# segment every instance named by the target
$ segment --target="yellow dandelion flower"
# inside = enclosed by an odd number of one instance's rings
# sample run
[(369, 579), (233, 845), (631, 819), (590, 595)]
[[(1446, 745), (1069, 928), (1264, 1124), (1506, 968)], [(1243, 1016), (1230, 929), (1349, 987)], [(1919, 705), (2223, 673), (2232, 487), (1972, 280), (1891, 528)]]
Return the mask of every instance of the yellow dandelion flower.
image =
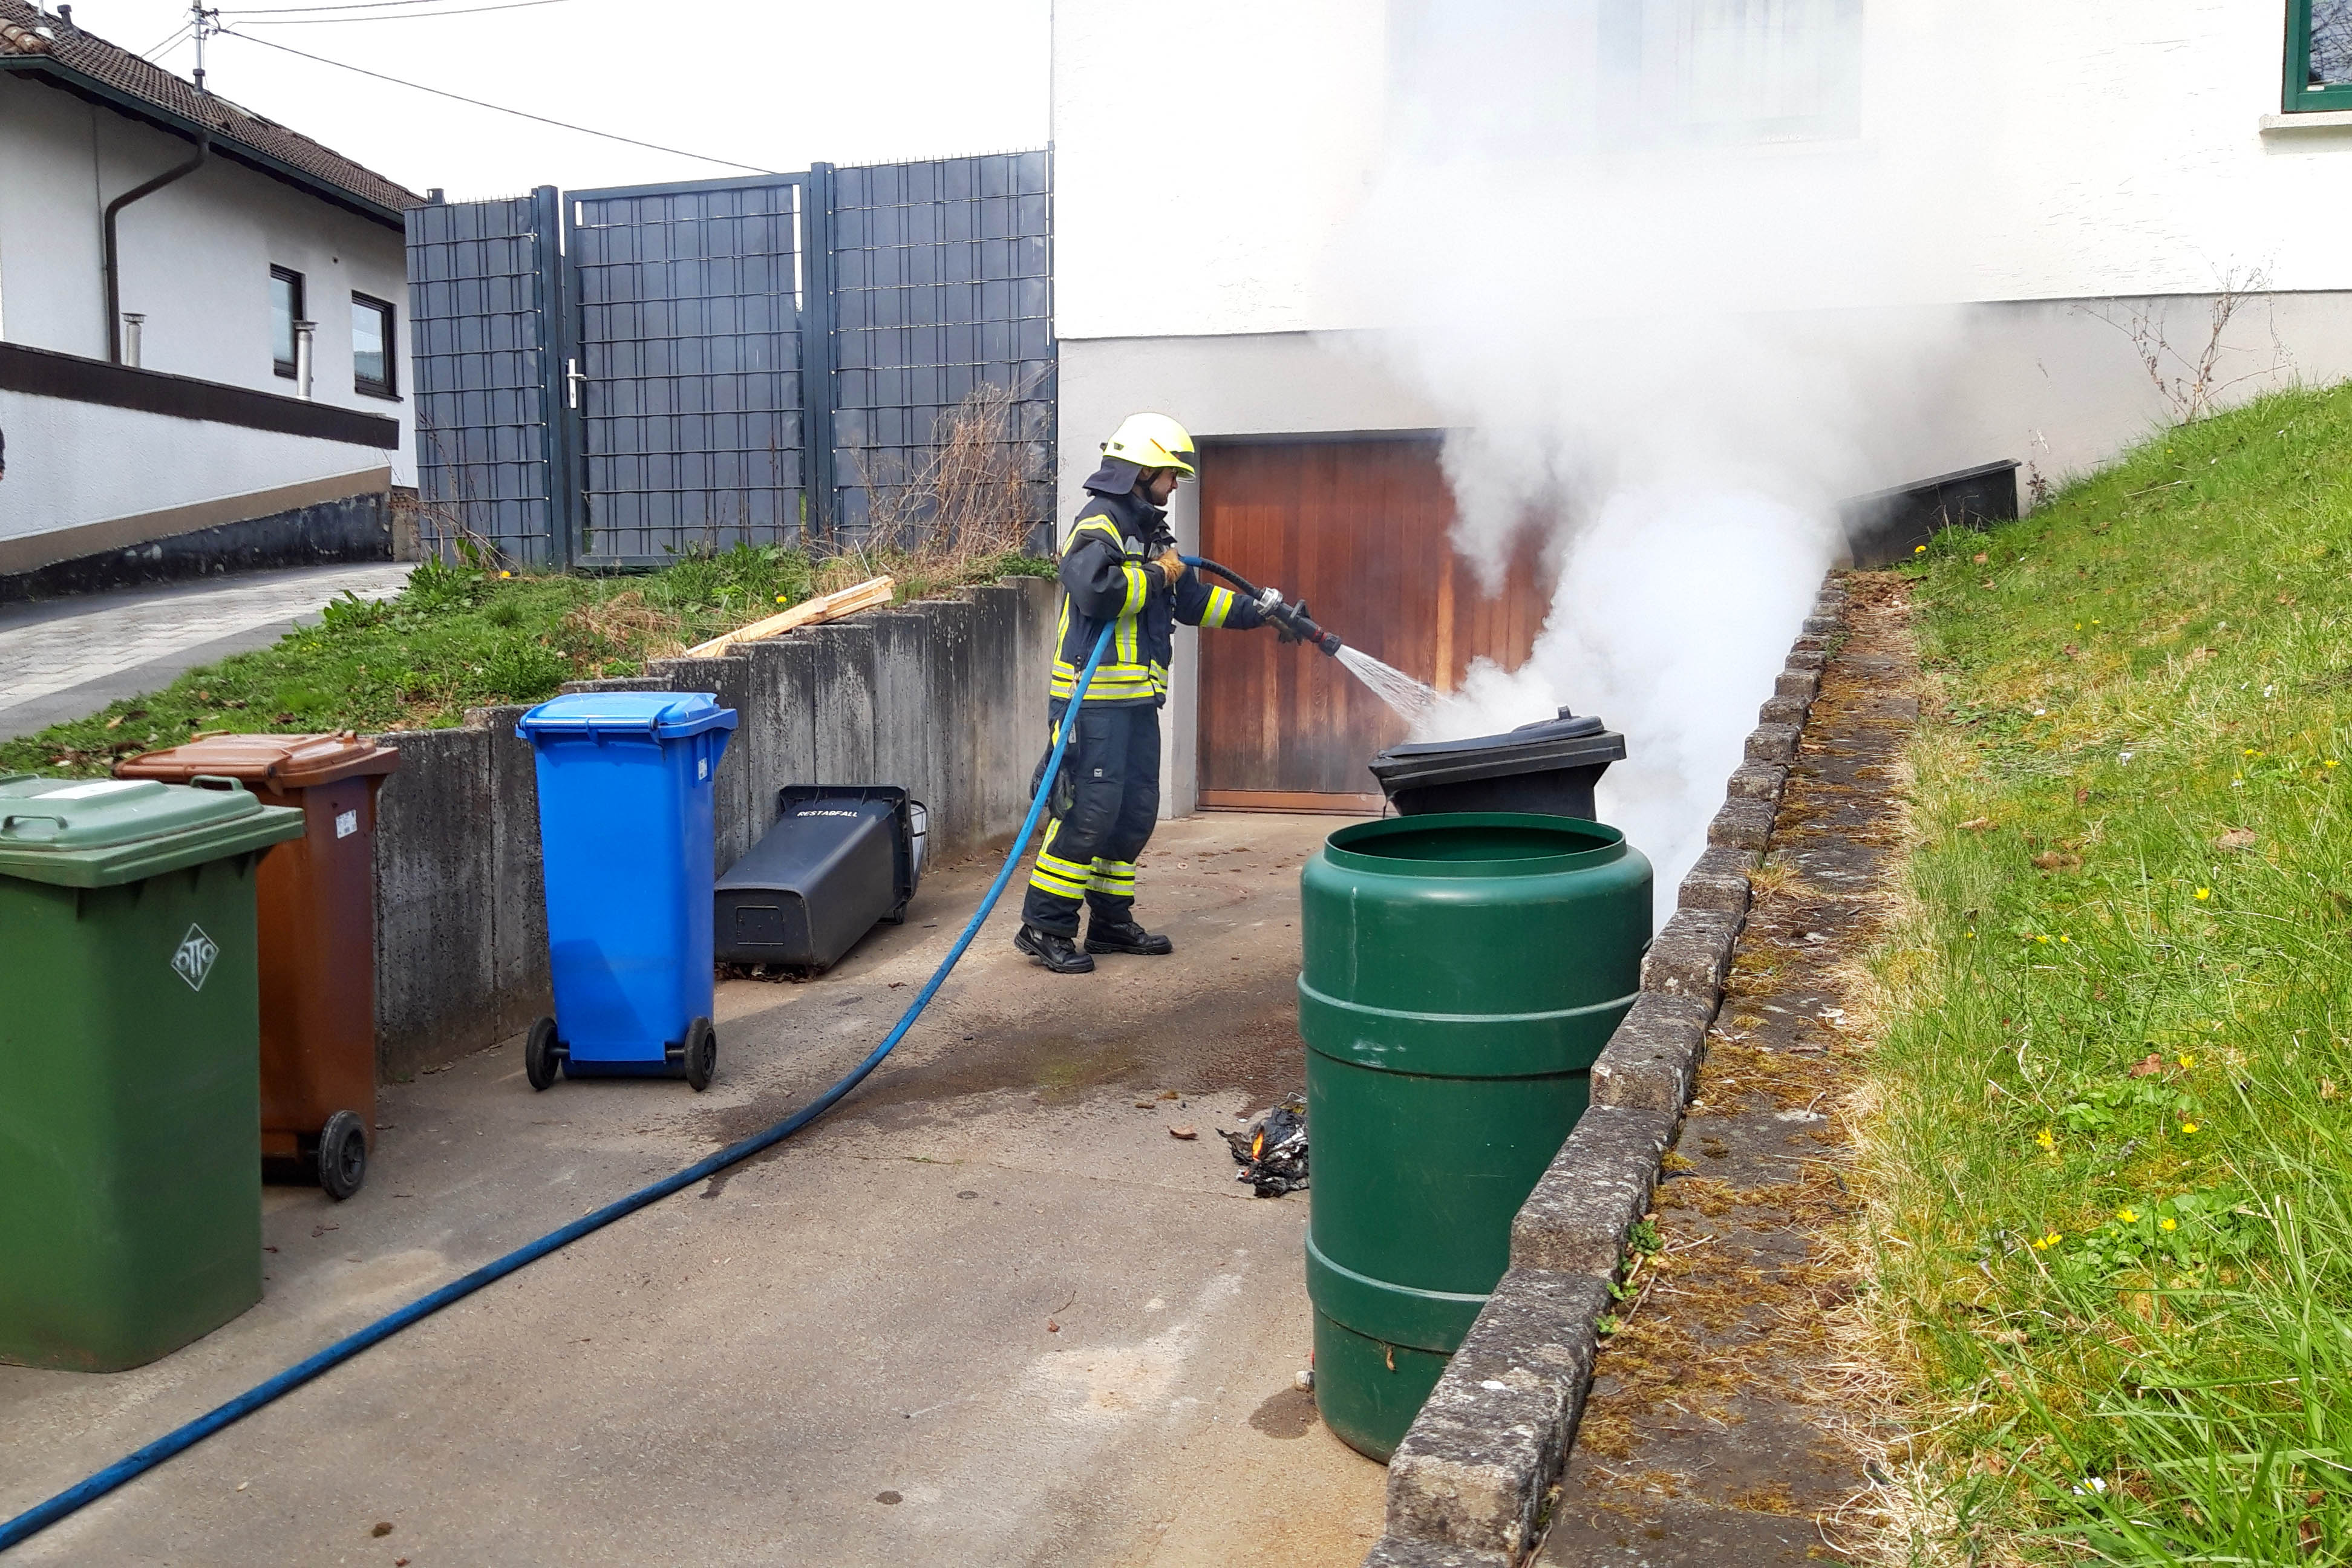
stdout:
[(2183, 1053), (2176, 1058), (2179, 1066), (2185, 1069), (2193, 1068), (2196, 1059), (2193, 1055)]
[(2195, 897), (2198, 901), (2205, 901), (2210, 900), (2210, 888), (2200, 887), (2196, 889)]
[(2069, 943), (2071, 941), (2071, 936), (2063, 933), (2058, 939), (2061, 943)]
[(1915, 546), (1915, 555), (1919, 554), (1925, 554), (1927, 546), (1923, 545)]
[(2323, 765), (2326, 768), (2333, 769), (2338, 765), (2336, 760), (2330, 759), (2326, 761)]
[(2116, 1219), (2126, 1224), (2136, 1223), (2139, 1216), (2137, 1211), (2129, 1207), (2123, 1207), (2116, 1211)]
[(2159, 1229), (2167, 1232), (2175, 1231), (2178, 1227), (2178, 1223), (2176, 1219), (2168, 1216), (2158, 1221)]
[(2179, 1125), (2181, 1133), (2194, 1135), (2199, 1130), (2199, 1123), (2192, 1121), (2185, 1121)]
[(2045, 1128), (2037, 1133), (2034, 1141), (2044, 1152), (2054, 1151), (2055, 1139), (2051, 1130)]
[(2037, 934), (2034, 940), (2039, 943), (2046, 944), (2050, 942), (2050, 938), (2045, 934)]

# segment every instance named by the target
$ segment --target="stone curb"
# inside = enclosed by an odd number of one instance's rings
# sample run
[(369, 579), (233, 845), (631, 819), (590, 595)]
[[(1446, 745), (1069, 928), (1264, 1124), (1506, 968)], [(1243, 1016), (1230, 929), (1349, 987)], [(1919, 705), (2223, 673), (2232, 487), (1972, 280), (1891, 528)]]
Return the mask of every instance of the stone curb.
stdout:
[(1827, 659), (1826, 645), (1843, 629), (1846, 591), (1825, 581), (1748, 740), (1702, 853), (1677, 891), (1677, 907), (1643, 954), (1640, 994), (1591, 1068), (1590, 1106), (1513, 1221), (1508, 1268), (1389, 1464), (1385, 1530), (1363, 1568), (1518, 1568), (1539, 1542), (1538, 1521), (1574, 1439), (1598, 1347), (1596, 1322), (1608, 1308), (1629, 1231), (1646, 1214), (1663, 1161), (1688, 1097), (1751, 898), (1749, 875), (1760, 862)]
[(1709, 845), (1761, 852), (1767, 845), (1776, 813), (1776, 803), (1770, 800), (1735, 796), (1728, 798), (1710, 823), (1707, 835)]
[(1548, 1485), (1529, 1486), (1530, 1479), (1559, 1473), (1598, 1349), (1595, 1324), (1611, 1301), (1605, 1277), (1513, 1268), (1504, 1275), (1389, 1466), (1386, 1534), (1401, 1540), (1493, 1554), (1494, 1561), (1517, 1563), (1532, 1546)]
[(1741, 920), (1715, 910), (1680, 909), (1664, 924), (1643, 958), (1641, 970), (1641, 990), (1686, 997), (1701, 1003), (1711, 1017), (1719, 999)]
[[(1750, 901), (1749, 875), (1760, 861), (1761, 848), (1717, 842), (1702, 853), (1678, 889), (1677, 908), (1711, 911), (1743, 920)], [(1748, 802), (1769, 811), (1768, 803)]]
[(1728, 776), (1727, 796), (1777, 802), (1784, 787), (1789, 769), (1783, 764), (1751, 762), (1745, 762)]
[(1604, 1281), (1616, 1276), (1629, 1231), (1648, 1209), (1654, 1184), (1681, 1111), (1680, 1102), (1667, 1108), (1590, 1107), (1515, 1217), (1511, 1233), (1510, 1267), (1590, 1275)]
[(1594, 1106), (1676, 1114), (1688, 1099), (1710, 1016), (1707, 1009), (1692, 1000), (1653, 993), (1643, 995), (1615, 1031), (1591, 1069), (1591, 1102)]

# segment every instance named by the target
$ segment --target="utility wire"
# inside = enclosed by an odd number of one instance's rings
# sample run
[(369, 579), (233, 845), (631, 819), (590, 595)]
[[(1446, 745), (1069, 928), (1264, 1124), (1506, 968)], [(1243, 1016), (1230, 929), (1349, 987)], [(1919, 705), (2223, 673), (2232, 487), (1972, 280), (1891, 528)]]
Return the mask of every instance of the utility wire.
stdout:
[(383, 10), (399, 7), (443, 3), (443, 0), (351, 0), (351, 3), (323, 5), (225, 9), (220, 15), (237, 16), (286, 15), (357, 10)]
[[(331, 16), (290, 17), (282, 20), (247, 19), (238, 24), (244, 26), (339, 25), (391, 20), (421, 20), (569, 3), (571, 0), (509, 0), (504, 4), (465, 7), (457, 9), (416, 11), (351, 16)], [(259, 17), (261, 13), (229, 13), (250, 17)]]
[(162, 41), (141, 53), (141, 58), (152, 61), (160, 54), (175, 46), (191, 30), (192, 23), (183, 23), (173, 33)]
[(556, 120), (420, 84), (313, 54), (224, 26), (218, 33), (388, 83), (567, 131), (755, 174), (773, 174), (771, 170), (729, 159), (686, 151)]

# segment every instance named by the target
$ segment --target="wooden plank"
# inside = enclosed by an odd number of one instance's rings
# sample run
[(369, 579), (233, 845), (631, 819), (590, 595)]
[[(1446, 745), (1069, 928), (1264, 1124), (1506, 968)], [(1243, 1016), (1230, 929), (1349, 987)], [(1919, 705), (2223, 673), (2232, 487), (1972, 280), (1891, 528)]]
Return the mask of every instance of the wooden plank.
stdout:
[(686, 657), (714, 658), (727, 653), (738, 644), (774, 637), (803, 626), (816, 625), (890, 603), (895, 592), (894, 579), (886, 575), (827, 595), (806, 600), (802, 604), (688, 649)]

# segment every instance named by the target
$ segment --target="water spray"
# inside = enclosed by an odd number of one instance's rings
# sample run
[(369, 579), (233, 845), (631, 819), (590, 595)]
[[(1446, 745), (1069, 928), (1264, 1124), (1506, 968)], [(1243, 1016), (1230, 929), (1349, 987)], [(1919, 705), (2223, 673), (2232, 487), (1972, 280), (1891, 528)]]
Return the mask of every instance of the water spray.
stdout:
[(1255, 605), (1267, 620), (1281, 628), (1286, 637), (1312, 645), (1339, 663), (1409, 723), (1418, 724), (1434, 710), (1440, 698), (1434, 689), (1343, 641), (1311, 619), (1303, 602), (1286, 602), (1276, 588), (1262, 589), (1231, 569), (1212, 561), (1190, 555), (1181, 557), (1189, 567), (1223, 578)]

